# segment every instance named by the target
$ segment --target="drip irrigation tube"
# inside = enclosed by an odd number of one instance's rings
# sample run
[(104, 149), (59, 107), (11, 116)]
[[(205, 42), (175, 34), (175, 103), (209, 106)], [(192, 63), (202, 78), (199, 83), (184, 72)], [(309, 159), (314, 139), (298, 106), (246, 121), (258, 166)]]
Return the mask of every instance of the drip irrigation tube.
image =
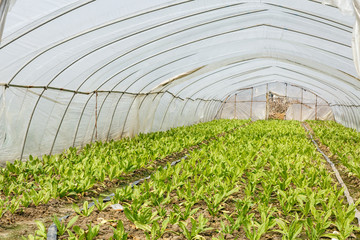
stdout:
[[(57, 228), (54, 222), (48, 229), (47, 236), (47, 240), (57, 240)], [(150, 179), (151, 175), (148, 176), (137, 180), (129, 184), (132, 188), (148, 179)], [(183, 160), (187, 158), (189, 154), (188, 154), (183, 157), (179, 159), (172, 162), (171, 162), (170, 166), (174, 166), (179, 163)], [(104, 197), (103, 202), (109, 202), (115, 195), (116, 194), (112, 193), (105, 198)], [(248, 123), (246, 123), (227, 132), (233, 131), (237, 129), (248, 125), (249, 124), (253, 122), (251, 121)], [(124, 208), (119, 204), (113, 204), (115, 205), (111, 205), (111, 207), (116, 208)], [(61, 221), (60, 222), (67, 219), (70, 215), (66, 215), (59, 219)], [(89, 203), (88, 208), (92, 207), (92, 206), (96, 203), (93, 202)], [(167, 169), (167, 165), (162, 168)], [(84, 210), (80, 207), (80, 211)]]
[[(57, 226), (53, 223), (48, 229), (47, 236), (47, 240), (57, 240)], [(129, 184), (132, 188), (137, 185), (143, 182), (148, 179), (150, 179), (151, 175), (148, 176), (137, 180)], [(174, 161), (169, 165), (174, 166), (189, 156), (186, 155), (180, 159)], [(102, 202), (109, 202), (115, 195), (116, 194), (112, 193), (102, 200), (104, 201)], [(114, 208), (121, 208), (123, 207), (119, 204), (113, 204), (115, 205), (110, 205)], [(59, 219), (61, 221), (60, 222), (67, 219), (70, 215), (67, 215)], [(92, 206), (96, 203), (93, 202), (89, 203), (88, 208), (92, 207)], [(167, 169), (167, 166), (164, 166), (164, 169)], [(84, 209), (82, 208), (79, 210), (81, 211)]]
[[(346, 198), (349, 205), (354, 205), (354, 201), (350, 194), (346, 185), (340, 175), (340, 174), (335, 165), (329, 158), (320, 148), (319, 146), (314, 139), (310, 131), (304, 123), (302, 123), (303, 126), (307, 131), (313, 143), (317, 149), (317, 151), (321, 153), (322, 155), (330, 165), (332, 169), (335, 174), (337, 179), (340, 184), (344, 189), (344, 194)], [(355, 217), (357, 218), (359, 227), (360, 227), (360, 212), (356, 207), (355, 210)]]

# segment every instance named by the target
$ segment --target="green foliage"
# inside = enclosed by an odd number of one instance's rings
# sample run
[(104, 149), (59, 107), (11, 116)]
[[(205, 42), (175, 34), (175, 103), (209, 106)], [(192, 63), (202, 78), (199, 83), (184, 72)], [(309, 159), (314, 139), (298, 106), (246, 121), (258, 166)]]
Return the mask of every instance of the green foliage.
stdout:
[(83, 204), (83, 206), (82, 211), (76, 203), (73, 203), (72, 206), (73, 210), (79, 215), (87, 217), (87, 216), (91, 216), (90, 215), (93, 211), (95, 207), (95, 205), (94, 205), (90, 207), (89, 206), (88, 200), (87, 202), (86, 200)]
[[(211, 141), (190, 153), (186, 159), (174, 166), (160, 167), (148, 180), (137, 186), (124, 188), (116, 190), (112, 203), (120, 203), (125, 206), (124, 211), (125, 217), (144, 233), (147, 239), (160, 239), (167, 233), (180, 234), (187, 239), (204, 239), (206, 235), (215, 234), (218, 239), (225, 239), (226, 234), (232, 234), (235, 240), (245, 238), (239, 234), (245, 232), (247, 239), (261, 239), (272, 231), (282, 235), (282, 239), (320, 239), (328, 237), (339, 239), (346, 239), (357, 230), (354, 219), (354, 206), (348, 207), (342, 201), (343, 190), (338, 188), (324, 164), (323, 160), (307, 137), (306, 133), (299, 123), (294, 121), (257, 121)], [(121, 151), (114, 142), (111, 149), (106, 143), (96, 143), (96, 150), (102, 153), (93, 152), (91, 156), (81, 152), (84, 161), (83, 178), (92, 174), (98, 179), (109, 180), (119, 178), (122, 172), (132, 171), (133, 167), (144, 166), (152, 160), (162, 157), (157, 153), (166, 154), (181, 149), (225, 129), (224, 125), (235, 127), (235, 123), (229, 124), (225, 121), (221, 127), (210, 124), (195, 134), (191, 128), (182, 128), (190, 131), (186, 139), (180, 139), (173, 130), (166, 133), (142, 134), (135, 138), (123, 140)], [(62, 194), (76, 193), (82, 188), (74, 177), (55, 185), (58, 180), (46, 185), (52, 197)], [(101, 226), (88, 225), (86, 230), (74, 225), (73, 229), (58, 223), (63, 232), (68, 234), (68, 239), (88, 239), (97, 235)], [(128, 236), (121, 221), (119, 221), (111, 239), (127, 239)], [(44, 162), (33, 159), (32, 171), (50, 172), (55, 170), (47, 169)], [(72, 206), (78, 214), (83, 216), (90, 215), (95, 206), (90, 209), (85, 201), (83, 211), (76, 205)], [(26, 179), (27, 175), (20, 175), (25, 164), (21, 163), (9, 168), (17, 174), (17, 178)], [(71, 149), (66, 153), (69, 161), (77, 162), (79, 155), (76, 150)], [(61, 171), (70, 175), (78, 174), (77, 168), (71, 169), (59, 164)], [(101, 198), (95, 202), (97, 209), (105, 209), (107, 205)], [(220, 229), (212, 229), (210, 219), (221, 222)], [(12, 186), (5, 191), (12, 196), (16, 190)], [(169, 230), (176, 225), (181, 229), (175, 233)], [(0, 177), (6, 178), (12, 175), (8, 172)], [(132, 153), (129, 155), (122, 155), (122, 151)], [(52, 157), (47, 157), (45, 162), (52, 161)], [(84, 163), (89, 162), (96, 163), (92, 166)], [(29, 188), (29, 196), (35, 193)], [(139, 160), (127, 156), (138, 156)], [(209, 219), (205, 218), (203, 214), (209, 214)], [(338, 234), (333, 233), (336, 227)], [(46, 198), (43, 192), (41, 198)]]
[(109, 240), (126, 240), (128, 239), (128, 235), (125, 231), (124, 228), (123, 223), (119, 220), (117, 224), (116, 230), (115, 228), (113, 228), (114, 232), (113, 238), (112, 236)]
[(281, 230), (275, 230), (278, 232), (282, 234), (282, 239), (285, 240), (294, 240), (299, 238), (297, 238), (301, 232), (303, 227), (303, 223), (301, 219), (300, 221), (297, 214), (296, 213), (295, 219), (290, 223), (286, 223), (284, 220), (280, 219), (275, 219), (276, 222), (280, 229)]
[(191, 218), (191, 228), (189, 229), (187, 228), (187, 224), (183, 221), (179, 223), (179, 227), (181, 228), (183, 232), (182, 233), (186, 239), (190, 240), (197, 239), (201, 239), (201, 237), (202, 236), (199, 234), (212, 229), (208, 227), (206, 227), (206, 225), (208, 221), (202, 214), (200, 214), (197, 220), (192, 217)]
[(53, 221), (56, 226), (58, 231), (57, 234), (58, 236), (62, 236), (67, 230), (71, 228), (71, 227), (77, 220), (79, 216), (76, 216), (69, 221), (67, 225), (65, 225), (64, 221), (62, 222), (58, 219), (56, 215), (53, 217)]
[[(228, 131), (248, 121), (230, 120), (216, 120), (211, 122), (198, 124), (191, 126), (174, 128), (164, 132), (158, 132), (146, 134), (141, 134), (131, 139), (125, 138), (118, 141), (102, 142), (97, 142), (86, 145), (83, 149), (71, 148), (67, 149), (63, 154), (50, 156), (45, 155), (40, 158), (30, 156), (28, 161), (24, 162), (18, 160), (13, 163), (7, 162), (6, 167), (0, 171), (0, 193), (15, 200), (10, 204), (8, 201), (0, 206), (0, 213), (5, 211), (4, 206), (12, 205), (8, 208), (11, 213), (15, 213), (20, 206), (27, 207), (31, 204), (37, 206), (42, 203), (46, 204), (50, 200), (58, 197), (75, 196), (82, 194), (91, 190), (94, 184), (103, 182), (107, 180), (121, 179), (123, 173), (128, 173), (140, 168), (149, 167), (154, 160), (161, 159), (170, 154), (181, 151), (186, 148), (200, 143), (204, 140), (214, 137), (220, 133)], [(119, 201), (127, 197), (124, 195), (119, 197)]]
[(29, 240), (43, 240), (47, 239), (47, 234), (45, 224), (41, 222), (36, 220), (37, 221), (35, 221), (38, 228), (35, 232), (35, 235), (30, 234), (27, 238), (23, 236), (22, 239), (24, 240), (28, 239)]
[(96, 207), (99, 211), (103, 211), (104, 210), (109, 206), (111, 205), (111, 202), (105, 203), (107, 202), (104, 202), (102, 197), (98, 197), (100, 198), (97, 200), (95, 198), (91, 199), (93, 200)]

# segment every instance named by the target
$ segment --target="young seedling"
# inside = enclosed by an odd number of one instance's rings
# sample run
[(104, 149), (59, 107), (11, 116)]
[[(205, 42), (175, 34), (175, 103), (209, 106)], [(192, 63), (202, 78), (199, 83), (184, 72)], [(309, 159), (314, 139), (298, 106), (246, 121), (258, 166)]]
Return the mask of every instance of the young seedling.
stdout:
[(30, 234), (27, 238), (23, 236), (22, 237), (23, 240), (43, 240), (47, 239), (47, 233), (45, 225), (41, 222), (36, 220), (37, 221), (35, 221), (38, 228), (35, 232), (35, 235)]
[(184, 235), (186, 239), (191, 240), (201, 237), (200, 233), (210, 230), (212, 230), (212, 228), (207, 228), (206, 225), (208, 221), (201, 213), (196, 221), (192, 216), (191, 219), (191, 228), (189, 231), (187, 228), (186, 223), (182, 221), (182, 222), (179, 223), (179, 227), (183, 230), (182, 234)]
[(159, 223), (156, 221), (153, 222), (151, 228), (150, 225), (143, 226), (143, 228), (142, 229), (146, 231), (145, 233), (147, 240), (155, 240), (160, 239), (167, 230), (166, 229), (168, 225), (169, 221), (169, 218), (167, 218), (162, 222), (161, 227), (161, 229)]
[(111, 202), (105, 203), (107, 202), (104, 202), (102, 197), (98, 197), (100, 198), (97, 200), (94, 198), (92, 198), (96, 207), (99, 211), (103, 211), (104, 210), (109, 206), (111, 205)]
[(65, 225), (64, 220), (62, 221), (60, 221), (56, 215), (54, 215), (53, 220), (53, 221), (56, 226), (58, 230), (57, 236), (62, 236), (67, 230), (71, 228), (71, 227), (77, 220), (79, 216), (76, 216), (69, 221), (67, 225)]
[(93, 239), (98, 235), (100, 227), (101, 226), (97, 225), (93, 227), (91, 226), (91, 222), (90, 224), (87, 224), (88, 229), (86, 233), (86, 240), (91, 240)]
[(286, 223), (284, 220), (280, 219), (274, 219), (281, 230), (275, 230), (275, 231), (280, 233), (283, 235), (282, 239), (287, 240), (293, 240), (297, 239), (297, 236), (301, 233), (303, 226), (303, 224), (301, 220), (299, 220), (297, 213), (296, 216), (294, 220), (290, 223)]
[(75, 203), (72, 204), (72, 207), (75, 212), (79, 215), (88, 217), (91, 214), (95, 207), (95, 205), (94, 205), (89, 208), (88, 205), (89, 205), (88, 201), (85, 201), (83, 204), (83, 208), (84, 209), (80, 210), (79, 206)]
[(113, 229), (114, 235), (108, 240), (126, 240), (128, 239), (128, 235), (125, 231), (123, 224), (121, 220), (119, 220), (117, 224), (116, 230), (114, 227)]

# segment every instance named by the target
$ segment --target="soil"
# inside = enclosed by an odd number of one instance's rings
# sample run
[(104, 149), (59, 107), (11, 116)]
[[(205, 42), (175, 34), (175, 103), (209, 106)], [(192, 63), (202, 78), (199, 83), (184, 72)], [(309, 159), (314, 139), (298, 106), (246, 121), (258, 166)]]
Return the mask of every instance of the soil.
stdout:
[[(70, 204), (75, 201), (79, 206), (85, 201), (92, 201), (91, 197), (101, 193), (105, 195), (114, 189), (123, 186), (143, 177), (150, 175), (155, 169), (168, 163), (181, 158), (193, 150), (200, 148), (202, 144), (206, 144), (217, 138), (215, 137), (177, 153), (172, 154), (163, 159), (155, 161), (150, 165), (124, 176), (119, 180), (110, 181), (93, 187), (93, 192), (86, 193), (82, 196), (80, 195), (75, 198), (71, 198), (51, 200), (48, 204), (28, 207), (16, 212), (15, 214), (6, 213), (0, 220), (0, 239), (8, 240), (18, 239), (29, 234), (33, 234), (37, 227), (34, 220), (41, 220), (48, 228), (52, 223), (52, 216), (55, 214), (60, 217), (70, 214), (70, 217), (64, 222), (66, 223), (75, 215)], [(113, 233), (113, 229), (116, 225), (119, 219), (123, 222), (125, 230), (128, 234), (128, 239), (138, 240), (146, 238), (143, 230), (139, 229), (131, 222), (126, 218), (123, 212), (109, 207), (103, 211), (94, 210), (89, 217), (82, 217), (81, 215), (75, 224), (79, 226), (83, 229), (87, 229), (87, 225), (91, 223), (92, 226), (101, 225), (99, 235), (96, 239), (109, 239)], [(205, 239), (211, 239), (214, 237), (220, 237), (217, 230), (221, 228), (221, 220), (227, 225), (231, 224), (222, 216), (222, 213), (231, 213), (236, 212), (235, 203), (236, 199), (244, 199), (245, 193), (240, 191), (230, 196), (226, 202), (222, 205), (223, 208), (217, 216), (211, 216), (207, 210), (207, 206), (203, 200), (193, 205), (192, 209), (199, 208), (194, 217), (197, 218), (201, 213), (209, 220), (207, 226), (213, 228), (201, 234)], [(360, 181), (352, 176), (348, 176), (338, 164), (338, 160), (331, 153), (328, 148), (320, 143), (317, 138), (318, 144), (322, 149), (337, 165), (338, 169), (352, 196), (355, 198), (356, 187), (360, 186)], [(166, 233), (159, 239), (175, 240), (186, 239), (181, 233), (182, 231), (177, 224), (173, 225), (169, 224)], [(173, 209), (173, 204), (183, 208), (175, 192), (171, 194), (171, 202), (164, 206), (168, 215)], [(242, 228), (232, 234), (228, 234), (223, 237), (226, 239), (246, 239), (244, 230)], [(282, 239), (282, 235), (276, 232), (268, 232), (260, 239)], [(275, 201), (276, 196), (273, 196), (270, 204), (279, 208), (279, 203)], [(252, 211), (259, 220), (260, 216), (254, 205)], [(285, 218), (280, 213), (274, 213), (274, 217), (280, 217)], [(257, 187), (257, 191), (261, 191), (262, 187), (260, 183)], [(244, 181), (243, 184), (246, 184), (246, 173), (243, 177)], [(303, 234), (299, 239), (308, 239)], [(66, 234), (58, 239), (66, 239)], [(227, 134), (222, 132), (218, 137)], [(121, 203), (123, 206), (127, 203)], [(330, 165), (326, 164), (331, 169)]]
[[(315, 141), (318, 145), (321, 151), (323, 151), (325, 155), (329, 157), (329, 159), (333, 162), (339, 173), (350, 194), (354, 201), (355, 202), (360, 199), (360, 193), (359, 189), (360, 183), (360, 179), (350, 173), (348, 169), (343, 165), (341, 163), (339, 159), (338, 160), (338, 156), (333, 154), (328, 146), (324, 145), (316, 135), (311, 127), (308, 123), (304, 122), (304, 123), (307, 127), (309, 130)], [(332, 173), (331, 176), (333, 178), (334, 182), (338, 182), (338, 181), (334, 173), (330, 164), (326, 164), (324, 163), (327, 170)], [(353, 238), (360, 239), (360, 232), (356, 232), (356, 236), (352, 236), (355, 237)], [(354, 224), (359, 224), (355, 217), (354, 222)], [(341, 188), (340, 183), (338, 186), (339, 190)], [(311, 139), (309, 135), (308, 137), (310, 139)], [(307, 130), (304, 127), (305, 131)], [(345, 198), (344, 201), (346, 202)]]
[[(124, 228), (128, 235), (128, 239), (137, 240), (146, 239), (146, 236), (143, 230), (139, 229), (130, 221), (126, 218), (124, 212), (114, 210), (110, 207), (101, 212), (95, 211), (88, 217), (80, 217), (75, 224), (83, 229), (87, 229), (87, 225), (91, 223), (92, 226), (101, 225), (99, 234), (96, 239), (101, 239), (108, 240), (113, 234), (113, 227), (116, 227), (117, 221), (120, 220), (123, 222)], [(217, 230), (221, 229), (221, 220), (227, 225), (231, 224), (223, 217), (219, 217), (224, 213), (230, 214), (236, 212), (235, 203), (237, 199), (244, 199), (246, 195), (241, 190), (228, 198), (222, 206), (223, 208), (217, 216), (211, 216), (207, 210), (207, 204), (202, 200), (196, 203), (191, 209), (199, 208), (199, 209), (193, 216), (196, 220), (201, 213), (208, 219), (207, 227), (212, 228), (212, 229), (199, 234), (207, 240), (209, 240), (215, 237), (221, 237)], [(177, 224), (173, 225), (169, 224), (167, 228), (167, 232), (159, 239), (170, 240), (181, 240), (186, 239), (182, 233), (182, 231)], [(175, 192), (171, 192), (171, 202), (165, 206), (162, 206), (166, 209), (167, 215), (173, 210), (172, 205), (180, 206), (182, 210), (184, 209)], [(242, 228), (234, 231), (233, 234), (227, 234), (223, 237), (226, 239), (246, 239), (244, 230)], [(271, 239), (278, 240), (282, 239), (282, 235), (276, 232), (269, 232), (260, 239)], [(256, 218), (260, 219), (260, 215), (256, 210), (256, 206), (254, 206), (250, 213), (254, 213)], [(66, 220), (65, 225), (77, 214), (74, 213)], [(58, 239), (67, 239), (67, 234), (64, 235)], [(190, 227), (190, 218), (185, 221)], [(124, 205), (127, 203), (121, 203)], [(273, 215), (276, 217), (279, 215)]]
[[(44, 223), (47, 228), (53, 223), (52, 219), (54, 215), (58, 216), (59, 218), (73, 213), (72, 204), (74, 202), (81, 206), (84, 201), (92, 202), (92, 197), (98, 197), (99, 195), (106, 196), (111, 193), (117, 188), (119, 188), (129, 184), (134, 181), (152, 174), (156, 169), (174, 161), (180, 159), (194, 150), (199, 148), (204, 144), (208, 144), (209, 142), (236, 130), (236, 129), (248, 125), (247, 124), (219, 134), (215, 137), (212, 137), (194, 146), (187, 148), (180, 152), (173, 153), (162, 159), (157, 159), (147, 166), (136, 170), (131, 173), (122, 175), (119, 179), (117, 179), (96, 184), (88, 192), (72, 197), (67, 197), (59, 199), (52, 199), (46, 204), (41, 204), (37, 206), (31, 205), (27, 208), (21, 207), (13, 214), (6, 212), (0, 219), (0, 240), (10, 240), (21, 239), (22, 236), (27, 236), (34, 233), (37, 230), (36, 219)], [(115, 214), (109, 208), (108, 213)]]
[[(359, 199), (360, 199), (360, 193), (359, 189), (360, 183), (360, 179), (357, 177), (351, 174), (351, 172), (342, 164), (338, 158), (338, 156), (332, 153), (328, 146), (324, 145), (316, 135), (311, 127), (308, 123), (304, 123), (308, 128), (313, 136), (314, 140), (318, 144), (320, 149), (325, 153), (334, 164), (338, 170), (351, 195), (355, 202)], [(332, 172), (332, 167), (328, 164), (326, 164), (327, 169)], [(337, 181), (335, 176), (332, 177)]]
[[(79, 226), (83, 229), (87, 229), (87, 225), (91, 223), (92, 226), (101, 224), (101, 230), (96, 239), (109, 239), (113, 233), (113, 227), (115, 227), (118, 220), (122, 221), (129, 238), (135, 240), (146, 239), (146, 237), (143, 230), (139, 229), (130, 221), (126, 218), (123, 212), (113, 210), (110, 206), (103, 212), (95, 211), (88, 217), (80, 217), (76, 223)], [(224, 218), (223, 213), (229, 214), (238, 212), (235, 205), (237, 199), (243, 199), (247, 197), (244, 191), (245, 186), (248, 180), (247, 176), (247, 172), (245, 172), (238, 184), (240, 191), (233, 194), (222, 204), (222, 208), (217, 216), (212, 216), (208, 213), (206, 203), (202, 200), (196, 203), (191, 209), (199, 208), (199, 209), (193, 217), (196, 218), (201, 214), (209, 220), (206, 226), (212, 228), (212, 229), (199, 234), (205, 239), (209, 240), (215, 237), (217, 238), (221, 237), (218, 232), (221, 228), (221, 221), (226, 225), (230, 225), (230, 223)], [(174, 225), (168, 224), (167, 232), (159, 239), (174, 240), (186, 239), (182, 233), (182, 231), (177, 224)], [(168, 216), (173, 209), (173, 205), (180, 206), (183, 211), (182, 202), (178, 198), (174, 190), (171, 194), (171, 202), (163, 207), (166, 209), (166, 215)], [(227, 234), (223, 237), (226, 239), (247, 239), (243, 227), (242, 227), (231, 234)], [(271, 231), (262, 236), (261, 239), (282, 239), (282, 235), (274, 231)], [(273, 194), (269, 204), (281, 210), (280, 204), (277, 200), (277, 195)], [(274, 218), (284, 218), (290, 222), (293, 218), (292, 214), (285, 216), (280, 212), (273, 213)], [(250, 211), (255, 217), (260, 222), (261, 217), (255, 204)], [(259, 183), (253, 196), (255, 199), (261, 191), (262, 193), (262, 185)], [(76, 214), (74, 213), (65, 221), (66, 225)], [(307, 239), (307, 237), (304, 233), (298, 237), (301, 239)], [(271, 170), (267, 164), (263, 166), (265, 170)], [(67, 234), (66, 234), (58, 239), (67, 239)], [(328, 230), (335, 231), (336, 227), (332, 226)], [(186, 222), (190, 227), (190, 218)], [(126, 202), (121, 204), (126, 206)]]

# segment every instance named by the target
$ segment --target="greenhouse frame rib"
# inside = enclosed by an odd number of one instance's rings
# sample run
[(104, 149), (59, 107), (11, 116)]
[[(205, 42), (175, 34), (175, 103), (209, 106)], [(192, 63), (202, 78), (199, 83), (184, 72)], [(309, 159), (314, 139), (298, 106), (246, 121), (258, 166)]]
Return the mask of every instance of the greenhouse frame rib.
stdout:
[[(57, 3), (45, 0), (41, 6), (39, 2), (29, 6), (22, 0), (2, 1), (11, 4), (7, 14), (0, 46), (0, 73), (2, 77), (0, 84), (1, 109), (0, 127), (1, 159), (27, 158), (31, 154), (37, 155), (58, 153), (70, 146), (82, 146), (97, 139), (104, 141), (151, 131), (165, 130), (174, 127), (214, 119), (226, 96), (230, 95), (234, 90), (277, 80), (309, 88), (328, 101), (333, 108), (336, 120), (344, 125), (360, 129), (359, 121), (360, 87), (351, 50), (351, 38), (355, 17), (344, 16), (337, 7), (323, 5), (318, 1), (302, 0), (293, 4), (285, 0), (209, 1), (178, 1), (156, 0), (135, 5), (128, 0), (122, 1), (65, 0)], [(17, 115), (21, 120), (14, 122), (12, 115)], [(13, 136), (21, 136), (22, 143), (17, 140)], [(16, 104), (17, 108), (10, 108), (10, 104)], [(19, 15), (24, 17), (16, 22)], [(13, 124), (20, 128), (14, 130)]]

